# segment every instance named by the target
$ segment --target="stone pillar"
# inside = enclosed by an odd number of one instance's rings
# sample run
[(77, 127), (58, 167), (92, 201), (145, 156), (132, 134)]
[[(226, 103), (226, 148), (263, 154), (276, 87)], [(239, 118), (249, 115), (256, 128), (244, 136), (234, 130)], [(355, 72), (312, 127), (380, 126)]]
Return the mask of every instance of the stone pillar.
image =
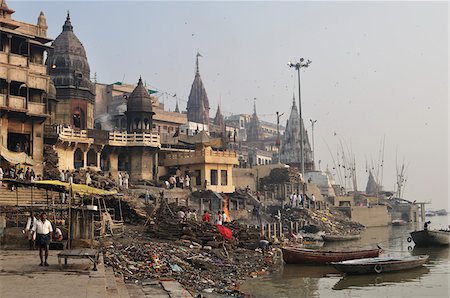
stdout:
[(83, 151), (83, 164), (82, 168), (84, 168), (84, 170), (87, 166), (87, 152), (89, 151)]
[(152, 180), (152, 175), (153, 165), (154, 155), (153, 157), (155, 151), (151, 148), (145, 147), (134, 147), (130, 149), (130, 178), (133, 182), (133, 180), (138, 180), (142, 179), (147, 180)]
[(98, 170), (101, 170), (101, 151), (100, 149), (98, 153), (97, 151), (97, 166)]

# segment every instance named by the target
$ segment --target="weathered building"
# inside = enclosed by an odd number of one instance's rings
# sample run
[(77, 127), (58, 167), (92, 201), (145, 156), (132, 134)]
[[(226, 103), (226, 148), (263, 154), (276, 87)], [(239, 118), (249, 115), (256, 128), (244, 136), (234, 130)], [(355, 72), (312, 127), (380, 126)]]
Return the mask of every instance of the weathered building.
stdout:
[(48, 117), (48, 99), (54, 97), (54, 89), (44, 63), (44, 53), (52, 48), (47, 44), (52, 41), (47, 36), (47, 27), (45, 15), (41, 12), (38, 18), (37, 25), (30, 24), (12, 19), (13, 10), (2, 0), (0, 4), (0, 147), (3, 157), (8, 156), (7, 160), (13, 164), (19, 162), (21, 156), (27, 156), (29, 163), (35, 164), (34, 169), (37, 174), (42, 174), (44, 130), (44, 123)]
[(55, 103), (51, 103), (54, 124), (69, 125), (75, 128), (82, 129), (92, 129), (94, 126), (94, 111), (95, 87), (90, 78), (90, 69), (86, 53), (84, 47), (73, 31), (73, 27), (68, 13), (61, 33), (53, 42), (53, 48), (49, 52), (46, 63), (48, 71), (56, 88), (56, 95), (57, 99)]
[(187, 105), (187, 115), (188, 121), (209, 125), (209, 111), (210, 110), (209, 101), (206, 91), (201, 78), (199, 70), (199, 64), (198, 59), (201, 54), (197, 53), (196, 60), (196, 71), (194, 80), (192, 84)]
[[(300, 168), (301, 160), (301, 153), (300, 130), (300, 117), (296, 105), (295, 97), (293, 97), (293, 102), (291, 112), (289, 118), (287, 122), (285, 131), (282, 139), (280, 151), (280, 162), (288, 164), (292, 166), (296, 166)], [(304, 123), (302, 123), (303, 131), (303, 149), (305, 170), (307, 171), (314, 170), (314, 162), (312, 156), (312, 152), (308, 137), (307, 131), (304, 127)]]
[(182, 173), (189, 173), (191, 179), (191, 183), (194, 188), (211, 190), (216, 192), (231, 193), (235, 191), (235, 187), (233, 181), (232, 172), (233, 166), (239, 164), (235, 152), (213, 149), (213, 141), (204, 130), (201, 132), (193, 136), (190, 142), (195, 144), (195, 150), (188, 152), (175, 152), (166, 154), (162, 162), (163, 166), (168, 167), (179, 168)]
[(263, 132), (260, 121), (257, 115), (256, 110), (256, 103), (254, 103), (254, 110), (251, 118), (247, 128), (247, 142), (257, 142), (263, 139)]

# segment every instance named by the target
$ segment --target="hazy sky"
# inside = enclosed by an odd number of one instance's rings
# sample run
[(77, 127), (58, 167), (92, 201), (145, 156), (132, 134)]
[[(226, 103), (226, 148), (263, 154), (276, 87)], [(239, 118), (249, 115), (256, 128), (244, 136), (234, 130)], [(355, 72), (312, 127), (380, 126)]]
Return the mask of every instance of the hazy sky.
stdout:
[[(301, 73), (303, 118), (310, 130), (309, 119), (317, 120), (315, 131), (316, 161), (321, 160), (321, 168), (333, 167), (332, 154), (335, 158), (340, 142), (353, 149), (358, 169), (358, 188), (364, 190), (367, 183), (366, 162), (377, 164), (381, 141), (385, 137), (384, 176), (384, 189), (394, 189), (397, 154), (399, 164), (404, 160), (408, 165), (405, 199), (421, 201), (432, 201), (434, 209), (448, 207), (448, 2), (164, 2), (72, 2), (62, 1), (42, 2), (8, 1), (9, 6), (16, 11), (14, 19), (35, 23), (41, 9), (45, 12), (49, 28), (48, 35), (54, 38), (59, 34), (69, 9), (74, 31), (86, 48), (92, 76), (96, 71), (98, 81), (104, 83), (123, 81), (136, 84), (139, 74), (152, 87), (180, 97), (180, 107), (185, 108), (194, 73), (196, 50), (201, 52), (200, 71), (212, 106), (211, 117), (219, 101), (225, 114), (252, 112), (253, 98), (257, 98), (257, 110), (263, 120), (275, 122), (275, 111), (285, 112), (284, 123), (291, 106), (293, 91), (298, 96), (295, 72), (286, 65), (288, 61), (305, 57), (313, 61), (310, 67)], [(173, 97), (166, 95), (161, 98), (172, 111), (176, 102)]]

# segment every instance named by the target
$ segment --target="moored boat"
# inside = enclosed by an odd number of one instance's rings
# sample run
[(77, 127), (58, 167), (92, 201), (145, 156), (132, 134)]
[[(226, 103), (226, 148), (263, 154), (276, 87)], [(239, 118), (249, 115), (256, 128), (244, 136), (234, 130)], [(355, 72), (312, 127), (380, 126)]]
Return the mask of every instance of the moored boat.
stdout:
[(360, 234), (339, 235), (334, 235), (326, 234), (327, 235), (322, 235), (323, 240), (327, 242), (343, 241), (347, 241), (356, 240), (360, 239)]
[(426, 263), (429, 257), (428, 255), (419, 255), (421, 256), (389, 257), (380, 257), (359, 259), (337, 262), (333, 262), (332, 265), (339, 271), (349, 275), (362, 274), (378, 274), (382, 273), (398, 271), (407, 270), (422, 266), (425, 262)]
[(334, 251), (316, 250), (306, 249), (291, 247), (283, 247), (282, 249), (284, 261), (288, 264), (300, 264), (304, 263), (315, 264), (325, 264), (333, 262), (337, 262), (347, 260), (357, 259), (364, 258), (377, 257), (382, 252), (382, 248), (364, 250), (342, 251)]
[(450, 243), (450, 231), (448, 230), (422, 230), (418, 231), (410, 232), (412, 239), (417, 246), (430, 246), (449, 245)]

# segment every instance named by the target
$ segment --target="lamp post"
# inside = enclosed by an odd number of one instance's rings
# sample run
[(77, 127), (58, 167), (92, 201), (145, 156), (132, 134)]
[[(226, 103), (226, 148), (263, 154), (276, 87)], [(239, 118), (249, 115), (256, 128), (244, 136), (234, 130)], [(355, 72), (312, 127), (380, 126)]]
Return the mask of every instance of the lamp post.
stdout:
[(315, 165), (314, 154), (315, 150), (314, 139), (314, 125), (317, 121), (318, 120), (314, 120), (310, 119), (310, 121), (312, 125), (312, 154), (313, 166), (315, 169), (314, 163)]
[(276, 144), (278, 152), (278, 162), (276, 163), (280, 164), (281, 162), (280, 157), (280, 144), (281, 146), (280, 135), (279, 127), (280, 117), (285, 114), (283, 113), (280, 114), (277, 110), (276, 114), (277, 116), (277, 137)]
[(297, 71), (298, 77), (299, 99), (299, 106), (300, 128), (300, 150), (301, 164), (301, 168), (302, 178), (304, 179), (305, 170), (304, 167), (304, 141), (303, 124), (302, 117), (301, 100), (301, 96), (300, 75), (300, 69), (309, 67), (312, 61), (308, 59), (306, 62), (304, 58), (300, 58), (300, 61), (296, 63), (289, 62), (288, 65), (291, 68), (295, 68)]

